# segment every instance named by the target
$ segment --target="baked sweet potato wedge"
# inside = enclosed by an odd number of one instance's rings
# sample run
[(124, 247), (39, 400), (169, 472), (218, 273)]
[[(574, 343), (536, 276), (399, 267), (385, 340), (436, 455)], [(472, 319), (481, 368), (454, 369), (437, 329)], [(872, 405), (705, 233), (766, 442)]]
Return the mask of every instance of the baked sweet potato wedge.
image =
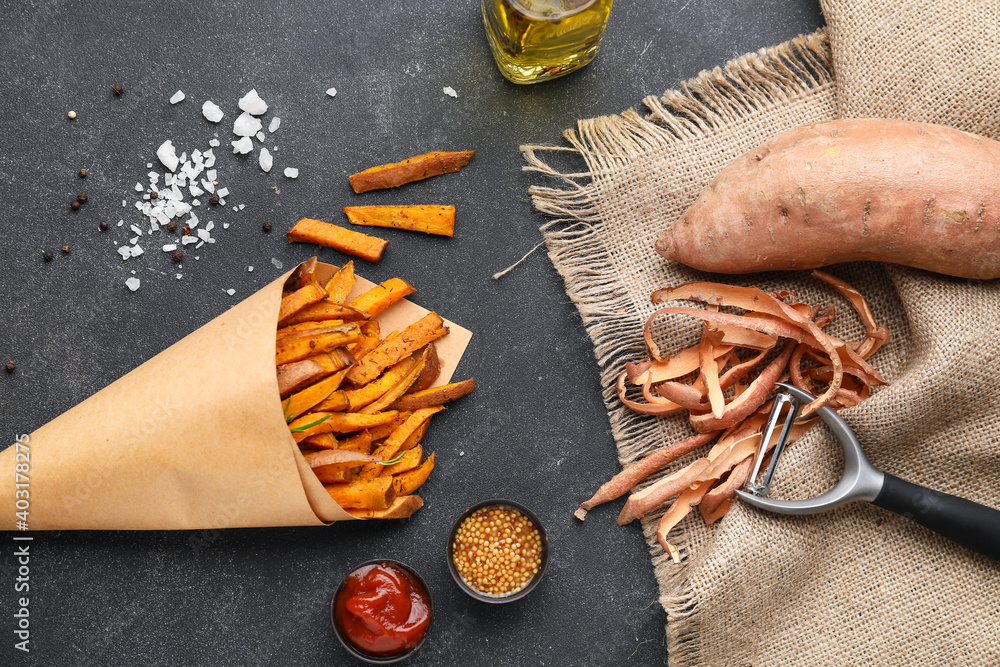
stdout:
[(373, 226), (407, 230), (451, 237), (454, 235), (455, 217), (455, 205), (414, 205), (374, 206), (344, 206), (343, 210), (351, 224), (365, 226)]
[(402, 161), (368, 168), (349, 177), (352, 188), (358, 194), (369, 191), (397, 187), (404, 184), (421, 180), (446, 173), (454, 173), (467, 165), (475, 153), (474, 149), (467, 151), (434, 151), (408, 158)]
[(378, 262), (390, 241), (368, 235), (315, 219), (301, 218), (287, 233), (288, 242), (309, 242), (333, 248), (341, 252), (359, 257), (371, 262)]

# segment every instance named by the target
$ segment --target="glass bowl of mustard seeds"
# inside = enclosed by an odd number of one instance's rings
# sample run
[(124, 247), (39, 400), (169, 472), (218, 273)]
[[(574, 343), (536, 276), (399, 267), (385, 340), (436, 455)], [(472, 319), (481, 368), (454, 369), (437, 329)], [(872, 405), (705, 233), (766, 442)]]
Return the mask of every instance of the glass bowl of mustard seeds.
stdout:
[(481, 502), (466, 510), (455, 523), (449, 539), (448, 550), (449, 569), (458, 586), (473, 598), (489, 603), (505, 603), (525, 597), (540, 581), (548, 561), (549, 549), (547, 537), (537, 516), (523, 505), (510, 500), (494, 499)]

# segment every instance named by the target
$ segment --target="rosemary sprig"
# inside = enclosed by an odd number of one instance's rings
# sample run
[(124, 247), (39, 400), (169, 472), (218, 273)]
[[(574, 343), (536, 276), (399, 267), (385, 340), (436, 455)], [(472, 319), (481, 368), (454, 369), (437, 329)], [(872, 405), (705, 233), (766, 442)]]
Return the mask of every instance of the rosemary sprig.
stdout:
[(398, 454), (398, 455), (391, 459), (383, 461), (378, 461), (375, 463), (386, 466), (393, 465), (398, 463), (402, 460), (406, 453), (405, 449), (404, 451)]
[(290, 428), (290, 433), (300, 433), (319, 425), (323, 423), (329, 419), (332, 415), (332, 412), (319, 419), (309, 424), (304, 425), (292, 428)]
[(293, 416), (290, 412), (291, 406), (290, 407), (291, 401), (290, 397), (283, 407), (283, 413), (287, 424), (292, 420)]

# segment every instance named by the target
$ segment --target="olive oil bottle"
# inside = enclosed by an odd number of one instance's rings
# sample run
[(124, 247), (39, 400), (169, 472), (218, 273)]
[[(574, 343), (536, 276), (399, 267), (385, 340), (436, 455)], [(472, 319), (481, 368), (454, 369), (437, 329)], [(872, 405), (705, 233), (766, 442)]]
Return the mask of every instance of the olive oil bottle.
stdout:
[(508, 80), (518, 84), (530, 84), (562, 76), (587, 65), (596, 55), (614, 0), (482, 0), (483, 19), (491, 50), (501, 72)]

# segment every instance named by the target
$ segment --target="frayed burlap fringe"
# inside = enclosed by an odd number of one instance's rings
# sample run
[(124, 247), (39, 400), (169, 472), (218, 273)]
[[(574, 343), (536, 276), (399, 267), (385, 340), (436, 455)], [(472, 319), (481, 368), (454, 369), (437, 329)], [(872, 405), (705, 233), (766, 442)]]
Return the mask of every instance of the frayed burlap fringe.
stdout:
[[(606, 405), (622, 465), (626, 465), (651, 449), (671, 444), (676, 433), (659, 422), (626, 410), (616, 398), (615, 380), (626, 362), (645, 356), (642, 332), (644, 294), (632, 294), (619, 275), (614, 250), (598, 230), (604, 218), (601, 207), (614, 184), (605, 183), (604, 176), (625, 170), (633, 159), (654, 153), (683, 149), (684, 143), (702, 138), (721, 126), (737, 124), (749, 114), (792, 103), (821, 91), (832, 99), (833, 80), (830, 51), (825, 31), (821, 30), (773, 48), (749, 54), (683, 84), (681, 90), (643, 100), (650, 112), (645, 119), (632, 109), (622, 114), (579, 121), (577, 130), (568, 129), (563, 136), (572, 147), (521, 146), (529, 169), (559, 181), (556, 187), (532, 186), (530, 192), (536, 209), (555, 218), (541, 227), (550, 258), (565, 282), (568, 295), (579, 310), (595, 348)], [(681, 549), (682, 563), (675, 566), (655, 541), (655, 529), (661, 510), (642, 522), (661, 592), (660, 601), (667, 613), (668, 656), (673, 666), (701, 665), (698, 599), (687, 577), (689, 534), (683, 522), (670, 537)], [(586, 162), (585, 172), (563, 172), (550, 164), (549, 158), (560, 159), (565, 152)]]

